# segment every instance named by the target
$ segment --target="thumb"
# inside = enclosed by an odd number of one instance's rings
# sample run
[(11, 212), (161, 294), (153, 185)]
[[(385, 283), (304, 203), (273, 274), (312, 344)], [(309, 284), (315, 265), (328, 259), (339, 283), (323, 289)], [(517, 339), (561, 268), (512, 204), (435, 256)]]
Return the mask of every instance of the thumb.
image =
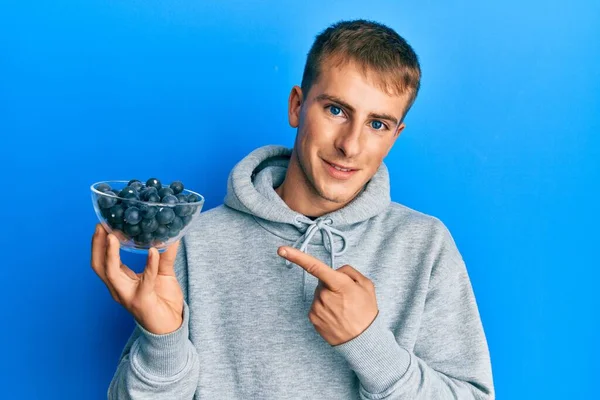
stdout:
[(149, 249), (148, 256), (147, 264), (145, 269), (141, 277), (141, 289), (144, 293), (148, 293), (154, 290), (155, 283), (159, 268), (159, 256), (156, 249), (153, 247)]
[(366, 280), (369, 280), (364, 275), (350, 265), (346, 264), (336, 270), (347, 275), (351, 278), (356, 282), (360, 284), (364, 284)]

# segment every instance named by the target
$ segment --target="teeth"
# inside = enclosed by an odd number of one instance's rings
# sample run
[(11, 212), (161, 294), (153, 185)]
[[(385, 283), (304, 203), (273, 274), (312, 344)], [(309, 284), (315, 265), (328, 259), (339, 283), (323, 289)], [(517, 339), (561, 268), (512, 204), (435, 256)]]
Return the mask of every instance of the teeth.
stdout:
[(334, 165), (332, 165), (334, 168), (340, 171), (348, 172), (352, 170), (349, 169), (346, 169), (340, 168)]

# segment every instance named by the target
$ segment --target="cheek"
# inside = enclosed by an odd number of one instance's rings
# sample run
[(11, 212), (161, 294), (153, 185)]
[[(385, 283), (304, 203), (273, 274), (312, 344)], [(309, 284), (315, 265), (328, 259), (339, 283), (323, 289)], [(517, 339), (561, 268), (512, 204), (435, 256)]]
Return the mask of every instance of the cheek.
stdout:
[(330, 141), (336, 134), (339, 127), (336, 123), (322, 114), (321, 110), (315, 109), (311, 109), (304, 121), (305, 123), (304, 135), (313, 143), (320, 144)]
[(382, 161), (388, 148), (389, 142), (382, 138), (375, 138), (375, 137), (368, 141), (365, 149), (368, 156), (366, 158), (370, 164), (377, 168)]
[(297, 143), (297, 150), (301, 160), (305, 168), (307, 167), (307, 164), (311, 157), (312, 140), (310, 128), (305, 125), (298, 133)]
[(319, 161), (319, 155), (328, 154), (332, 152), (327, 148), (328, 140), (328, 135), (321, 124), (320, 124), (313, 119), (307, 119), (304, 124), (300, 129), (298, 133), (298, 143), (301, 157), (304, 161), (306, 169), (313, 170), (317, 166), (313, 165)]

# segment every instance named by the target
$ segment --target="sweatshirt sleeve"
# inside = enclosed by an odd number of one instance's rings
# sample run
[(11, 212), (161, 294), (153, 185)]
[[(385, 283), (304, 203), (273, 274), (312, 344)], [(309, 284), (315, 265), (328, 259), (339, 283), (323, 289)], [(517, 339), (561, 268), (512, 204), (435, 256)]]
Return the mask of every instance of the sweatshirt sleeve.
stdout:
[(392, 399), (396, 400), (431, 399), (469, 399), (490, 400), (495, 398), (489, 351), (474, 294), (465, 265), (457, 251), (437, 258), (438, 265), (432, 276), (424, 307), (419, 333), (413, 351), (399, 345), (393, 333), (384, 323), (380, 313), (366, 330), (354, 339), (335, 347), (345, 358), (360, 380), (360, 399)]
[(199, 373), (199, 357), (195, 347), (189, 338), (189, 330), (190, 312), (187, 300), (187, 285), (185, 251), (185, 247), (182, 240), (179, 248), (175, 266), (175, 271), (184, 295), (183, 323), (176, 331), (162, 335), (157, 335), (145, 330), (136, 320), (134, 330), (123, 350), (115, 373), (109, 386), (107, 396), (108, 400), (169, 399), (192, 399), (197, 388)]

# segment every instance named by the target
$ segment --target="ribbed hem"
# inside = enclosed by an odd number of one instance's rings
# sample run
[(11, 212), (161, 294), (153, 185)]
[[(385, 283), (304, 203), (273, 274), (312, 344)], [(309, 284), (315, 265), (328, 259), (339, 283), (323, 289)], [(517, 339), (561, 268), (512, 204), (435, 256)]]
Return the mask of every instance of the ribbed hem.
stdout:
[(411, 359), (409, 351), (401, 347), (396, 341), (392, 332), (383, 326), (380, 313), (368, 328), (357, 337), (347, 342), (333, 347), (348, 361), (350, 367), (357, 375), (364, 389), (370, 393), (375, 394), (383, 392), (401, 379), (408, 369)]
[(173, 332), (162, 335), (156, 335), (144, 329), (136, 320), (136, 324), (142, 333), (132, 347), (130, 354), (131, 361), (135, 367), (152, 376), (162, 378), (172, 377), (183, 370), (188, 360), (189, 324), (189, 308), (184, 300), (183, 317), (183, 322), (180, 328)]

